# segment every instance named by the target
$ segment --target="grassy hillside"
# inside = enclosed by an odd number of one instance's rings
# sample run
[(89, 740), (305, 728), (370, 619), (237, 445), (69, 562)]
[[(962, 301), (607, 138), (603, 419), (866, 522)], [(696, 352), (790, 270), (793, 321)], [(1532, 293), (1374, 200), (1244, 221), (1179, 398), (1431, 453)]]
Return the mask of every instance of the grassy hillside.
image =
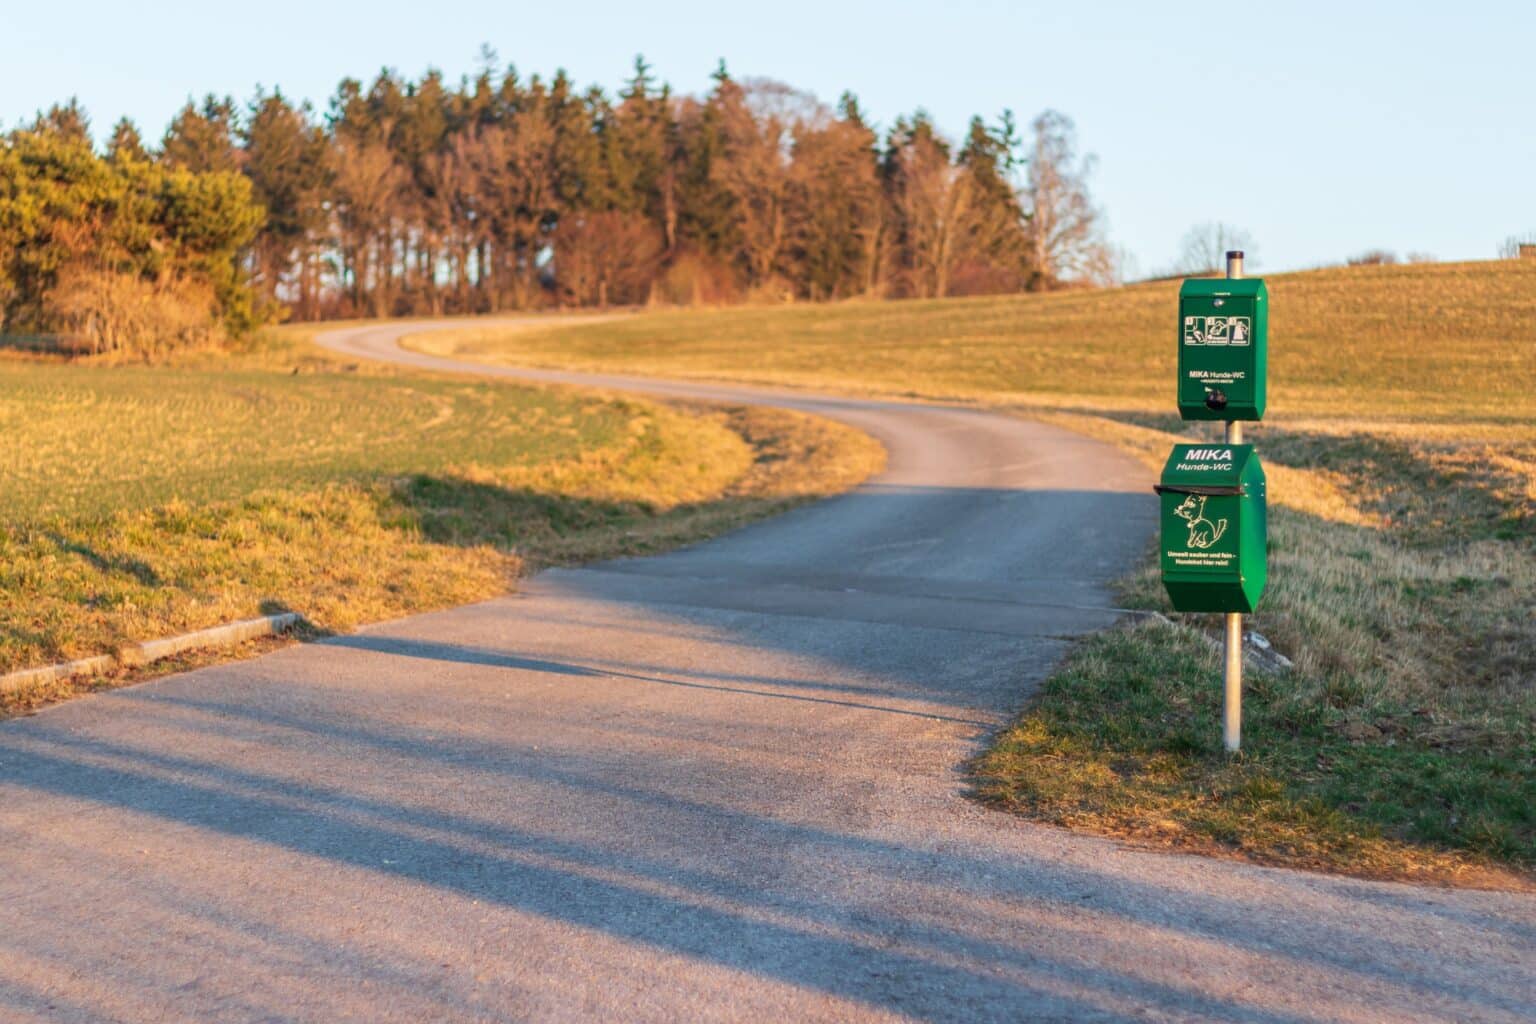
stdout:
[[(409, 343), (421, 349), (533, 365), (620, 369), (673, 376), (694, 375), (819, 387), (840, 386), (887, 393), (1166, 413), (1172, 407), (1175, 281), (1113, 290), (936, 301), (664, 312), (540, 330), (473, 329), (420, 335)], [(1526, 426), (1536, 419), (1536, 261), (1336, 269), (1268, 278), (1272, 300), (1270, 408), (1276, 422), (1349, 416)]]
[[(243, 359), (202, 359), (197, 366), (142, 368), (0, 360), (0, 420), (8, 442), (0, 456), (0, 509), (0, 671), (42, 664), (281, 608), (300, 611), (315, 628), (335, 630), (418, 610), (497, 594), (525, 566), (655, 549), (704, 536), (795, 502), (849, 487), (879, 465), (879, 446), (853, 431), (807, 417), (764, 410), (683, 409), (559, 390), (385, 372), (351, 373), (326, 358), (281, 345)], [(48, 693), (9, 700), (12, 710)]]
[[(1217, 634), (1216, 616), (1176, 616), (1176, 628), (1149, 623), (1088, 639), (977, 765), (978, 790), (989, 800), (1042, 820), (1150, 843), (1365, 874), (1525, 885), (1536, 863), (1536, 262), (1337, 269), (1273, 277), (1269, 420), (1248, 430), (1266, 460), (1272, 505), (1270, 589), (1251, 625), (1296, 662), (1294, 671), (1249, 679), (1244, 756), (1231, 762), (1220, 752), (1220, 665), (1203, 637)], [(1176, 282), (1108, 291), (934, 302), (665, 313), (538, 330), (476, 330), (417, 336), (412, 345), (485, 359), (736, 379), (968, 400), (1055, 420), (1121, 445), (1158, 467), (1172, 441), (1213, 429), (1182, 424), (1173, 409)], [(1169, 611), (1150, 558), (1122, 587), (1127, 604)]]

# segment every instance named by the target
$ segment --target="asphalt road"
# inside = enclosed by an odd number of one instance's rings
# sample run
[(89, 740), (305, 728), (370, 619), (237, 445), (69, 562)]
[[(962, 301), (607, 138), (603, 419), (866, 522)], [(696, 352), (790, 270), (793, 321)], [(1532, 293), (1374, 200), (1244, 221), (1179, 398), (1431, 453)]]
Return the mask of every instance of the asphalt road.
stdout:
[[(1368, 883), (1139, 850), (1024, 823), (966, 800), (960, 766), (1082, 632), (1114, 621), (1104, 583), (1131, 563), (1153, 526), (1148, 474), (1110, 448), (1054, 429), (986, 413), (728, 387), (469, 369), (811, 409), (865, 428), (890, 448), (890, 471), (856, 492), (674, 555), (541, 574), (512, 596), (80, 700), (0, 726), (0, 1021), (948, 1020), (1507, 1021), (1536, 1019), (1536, 901), (1532, 897)], [(442, 368), (467, 367), (394, 349), (395, 327), (333, 332), (328, 342), (347, 351)]]

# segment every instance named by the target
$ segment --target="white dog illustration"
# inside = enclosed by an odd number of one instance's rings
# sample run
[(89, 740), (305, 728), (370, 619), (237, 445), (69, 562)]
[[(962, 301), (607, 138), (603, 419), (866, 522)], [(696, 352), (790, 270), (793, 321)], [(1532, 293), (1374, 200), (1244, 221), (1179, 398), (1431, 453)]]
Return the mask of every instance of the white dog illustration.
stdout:
[(1193, 549), (1208, 549), (1223, 535), (1228, 523), (1224, 518), (1214, 523), (1205, 517), (1204, 513), (1207, 499), (1205, 495), (1188, 495), (1180, 505), (1174, 509), (1174, 514), (1186, 520), (1189, 524), (1189, 534), (1187, 546)]

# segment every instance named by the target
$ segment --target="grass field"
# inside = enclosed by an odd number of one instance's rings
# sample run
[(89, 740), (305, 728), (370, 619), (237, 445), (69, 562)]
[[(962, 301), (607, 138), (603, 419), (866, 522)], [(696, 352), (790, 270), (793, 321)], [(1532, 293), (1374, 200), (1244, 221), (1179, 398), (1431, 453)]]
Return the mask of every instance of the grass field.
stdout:
[[(198, 357), (170, 367), (97, 367), (12, 359), (0, 361), (0, 416), (8, 441), (0, 460), (5, 518), (0, 530), (0, 671), (43, 664), (277, 609), (300, 611), (314, 630), (329, 630), (493, 595), (529, 566), (657, 549), (709, 535), (798, 501), (844, 489), (873, 471), (883, 456), (875, 444), (854, 431), (805, 416), (766, 410), (682, 408), (588, 394), (391, 372), (346, 372), (343, 365), (287, 339), (242, 357)], [(11, 712), (60, 694), (52, 691), (6, 698)]]
[[(409, 343), (420, 350), (574, 368), (616, 368), (659, 375), (715, 377), (816, 387), (838, 386), (890, 394), (1159, 413), (1170, 411), (1176, 282), (1161, 282), (1114, 290), (953, 300), (663, 312), (539, 330), (470, 329), (419, 335)], [(1536, 315), (1536, 262), (1512, 262), (1351, 268), (1271, 277), (1271, 411), (1275, 422), (1352, 417), (1523, 428), (1536, 421), (1536, 362), (1531, 353)], [(1362, 403), (1358, 388), (1363, 378), (1373, 382)]]
[(11, 441), (0, 453), (0, 479), (6, 480), (6, 511), (30, 517), (55, 513), (74, 515), (145, 508), (175, 500), (196, 504), (233, 499), (273, 488), (305, 488), (376, 473), (439, 472), (451, 465), (535, 466), (612, 448), (626, 439), (633, 408), (614, 403), (577, 402), (554, 392), (518, 391), (439, 379), (364, 377), (344, 374), (288, 375), (246, 370), (193, 370), (141, 367), (67, 367), (35, 363), (2, 366), (5, 401), (0, 407), (0, 428)]
[[(1249, 432), (1267, 462), (1272, 506), (1270, 590), (1251, 624), (1296, 662), (1293, 671), (1250, 679), (1244, 756), (1230, 761), (1219, 751), (1219, 669), (1204, 638), (1218, 628), (1214, 617), (1175, 616), (1179, 625), (1124, 628), (1087, 640), (975, 766), (981, 796), (1037, 819), (1155, 844), (1370, 875), (1527, 885), (1536, 866), (1536, 262), (1337, 269), (1272, 277), (1270, 417)], [(542, 330), (469, 330), (416, 336), (413, 347), (518, 363), (700, 376), (972, 401), (1055, 420), (1122, 445), (1158, 467), (1172, 441), (1212, 429), (1182, 425), (1172, 410), (1175, 282), (1110, 291), (928, 302), (659, 313)], [(1150, 561), (1122, 585), (1126, 603), (1168, 610)]]

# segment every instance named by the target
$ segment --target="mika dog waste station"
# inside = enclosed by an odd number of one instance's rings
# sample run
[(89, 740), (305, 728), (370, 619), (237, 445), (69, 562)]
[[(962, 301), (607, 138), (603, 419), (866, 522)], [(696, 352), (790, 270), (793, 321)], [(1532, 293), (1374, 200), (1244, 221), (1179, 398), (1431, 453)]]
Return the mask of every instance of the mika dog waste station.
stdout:
[(1267, 547), (1264, 472), (1252, 447), (1243, 443), (1243, 422), (1260, 420), (1265, 412), (1269, 299), (1263, 280), (1243, 278), (1243, 252), (1230, 251), (1225, 279), (1200, 278), (1184, 280), (1179, 291), (1176, 401), (1183, 420), (1224, 422), (1222, 442), (1175, 445), (1156, 488), (1161, 497), (1161, 572), (1172, 606), (1179, 611), (1225, 613), (1223, 743), (1228, 753), (1241, 749), (1242, 614), (1254, 612), (1267, 580)]

